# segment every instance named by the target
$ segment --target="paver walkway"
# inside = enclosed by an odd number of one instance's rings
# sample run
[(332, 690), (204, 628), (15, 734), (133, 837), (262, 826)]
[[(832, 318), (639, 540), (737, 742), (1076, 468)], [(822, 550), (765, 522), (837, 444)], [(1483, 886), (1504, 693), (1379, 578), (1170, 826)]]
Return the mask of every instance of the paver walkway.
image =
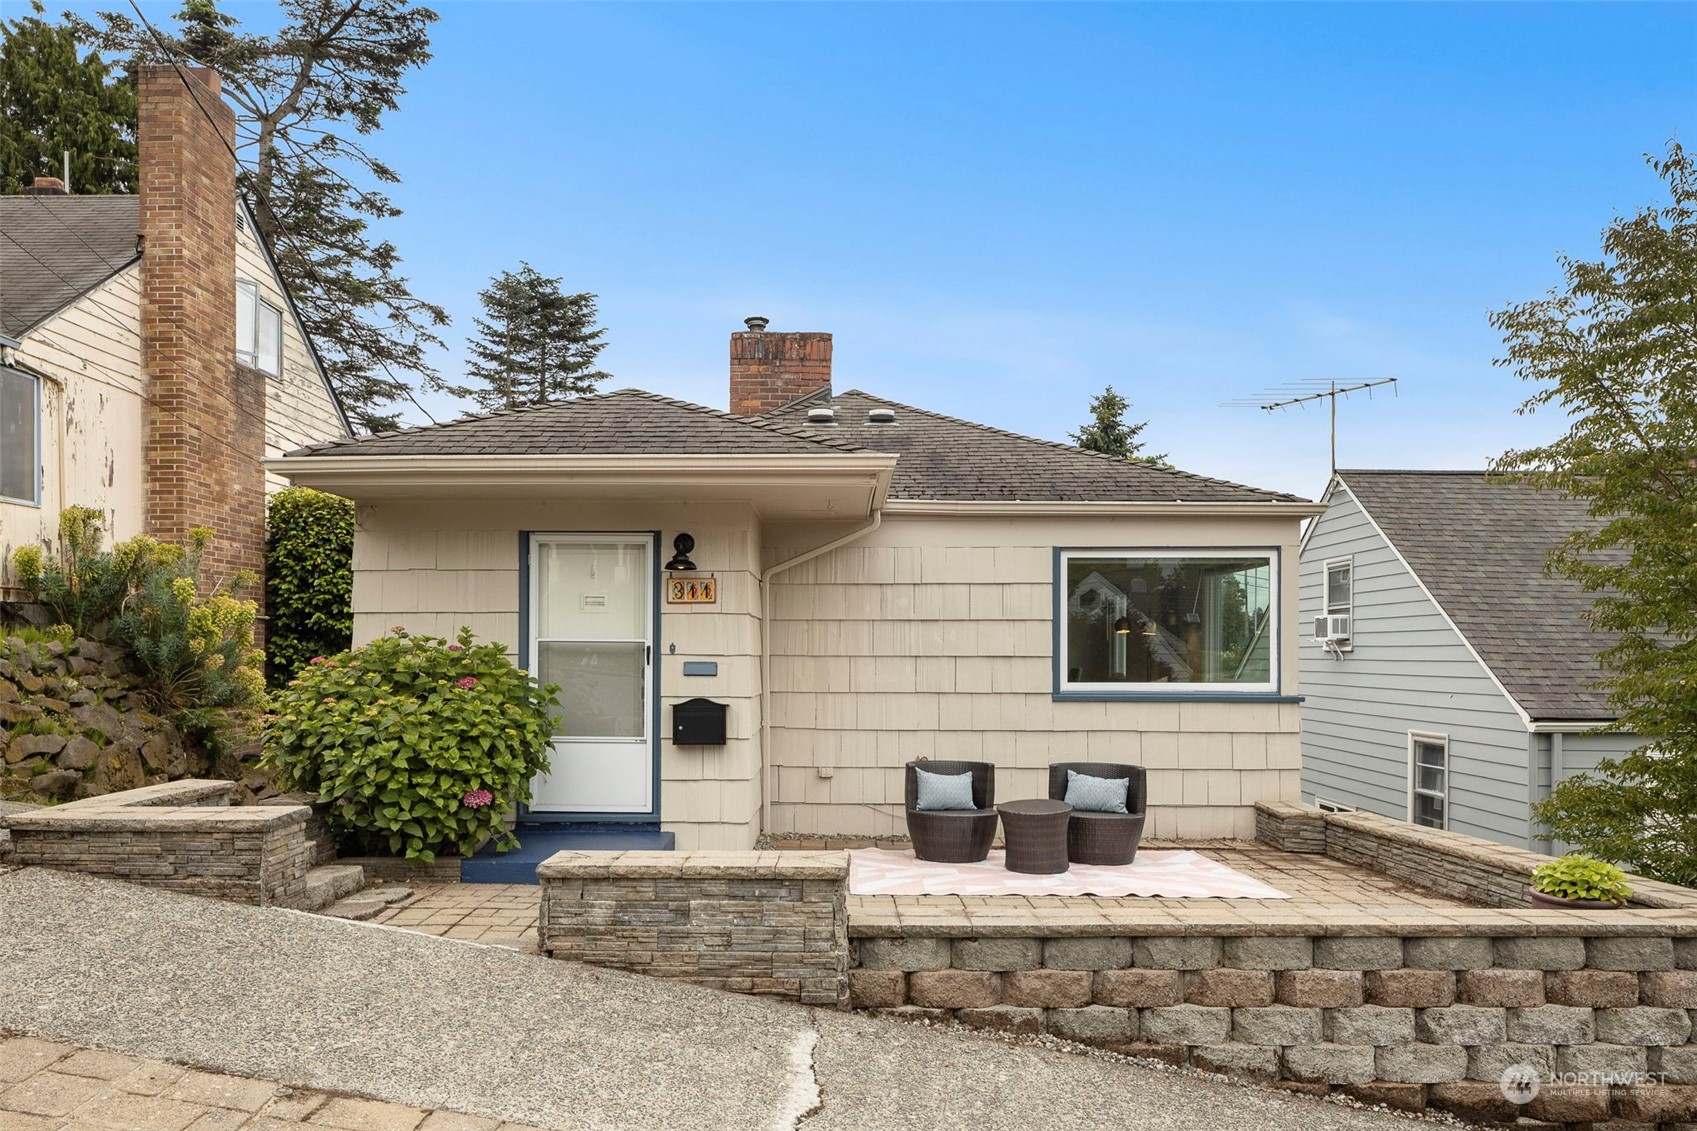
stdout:
[(371, 921), (440, 937), (478, 942), (529, 951), (536, 950), (540, 888), (532, 884), (411, 884), (415, 896), (380, 913)]
[(29, 1037), (0, 1038), (0, 1131), (542, 1131), (534, 1126), (442, 1110), (432, 1111), (400, 1104), (291, 1088), (272, 1082), (197, 1070), (146, 1058)]

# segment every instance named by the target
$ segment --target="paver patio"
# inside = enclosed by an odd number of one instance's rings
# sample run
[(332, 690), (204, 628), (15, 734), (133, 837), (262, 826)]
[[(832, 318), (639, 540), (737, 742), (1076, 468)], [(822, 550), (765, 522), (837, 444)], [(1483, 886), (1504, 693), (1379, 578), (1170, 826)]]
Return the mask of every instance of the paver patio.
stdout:
[(543, 1131), (533, 1126), (443, 1110), (434, 1111), (393, 1103), (282, 1086), (277, 1083), (187, 1068), (162, 1061), (30, 1037), (0, 1038), (0, 1131), (502, 1131)]
[[(850, 921), (988, 915), (1004, 921), (1007, 915), (1039, 916), (1048, 921), (1092, 921), (1132, 913), (1303, 917), (1322, 910), (1331, 915), (1370, 916), (1464, 915), (1472, 906), (1377, 873), (1318, 855), (1283, 852), (1258, 843), (1238, 841), (1184, 842), (1148, 841), (1148, 848), (1189, 848), (1288, 894), (1289, 900), (1128, 898), (1085, 896), (848, 896)], [(379, 914), (373, 922), (421, 933), (535, 951), (539, 889), (531, 885), (461, 884), (416, 884), (413, 897)], [(829, 848), (900, 847), (886, 842), (833, 840)], [(827, 846), (827, 842), (795, 839), (775, 843), (775, 847), (811, 850)]]

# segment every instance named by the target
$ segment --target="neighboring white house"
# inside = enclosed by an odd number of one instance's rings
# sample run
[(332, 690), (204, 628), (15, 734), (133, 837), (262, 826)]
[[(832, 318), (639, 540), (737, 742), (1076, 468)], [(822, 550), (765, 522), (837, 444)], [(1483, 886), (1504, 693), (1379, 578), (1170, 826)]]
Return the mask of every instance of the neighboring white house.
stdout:
[(23, 195), (0, 197), (0, 561), (20, 545), (55, 541), (62, 508), (80, 504), (104, 511), (112, 541), (148, 531), (172, 538), (200, 523), (220, 530), (222, 564), (252, 568), (263, 536), (264, 494), (285, 484), (263, 473), (261, 460), (309, 443), (349, 436), (348, 424), (244, 202), (236, 195), (234, 164), (216, 130), (234, 123), (218, 93), (215, 75), (145, 67), (140, 76), (139, 195), (69, 195), (57, 179), (41, 178)]
[[(552, 772), (540, 780), (525, 821), (648, 823), (676, 833), (679, 848), (749, 848), (759, 833), (890, 834), (904, 830), (902, 763), (919, 758), (992, 760), (1000, 798), (1043, 796), (1050, 761), (1099, 759), (1147, 766), (1152, 836), (1252, 836), (1255, 801), (1298, 797), (1300, 764), (1295, 561), (1301, 523), (1320, 508), (1300, 499), (1008, 433), (854, 391), (832, 395), (830, 335), (767, 332), (761, 319), (731, 340), (731, 414), (633, 389), (312, 448), (271, 463), (273, 472), (356, 500), (355, 637), (362, 642), (394, 628), (449, 636), (461, 625), (509, 646), (524, 665), (566, 689)], [(727, 706), (726, 742), (676, 741), (691, 699)], [(695, 571), (667, 568), (681, 545)]]
[(1544, 573), (1546, 553), (1571, 531), (1595, 524), (1582, 502), (1475, 471), (1336, 471), (1301, 548), (1303, 798), (1326, 808), (1357, 808), (1523, 847), (1549, 850), (1528, 810), (1559, 781), (1643, 744), (1635, 735), (1587, 733), (1617, 717), (1597, 683), (1597, 655), (1613, 638), (1593, 632), (1583, 617), (1595, 599), (1576, 582)]

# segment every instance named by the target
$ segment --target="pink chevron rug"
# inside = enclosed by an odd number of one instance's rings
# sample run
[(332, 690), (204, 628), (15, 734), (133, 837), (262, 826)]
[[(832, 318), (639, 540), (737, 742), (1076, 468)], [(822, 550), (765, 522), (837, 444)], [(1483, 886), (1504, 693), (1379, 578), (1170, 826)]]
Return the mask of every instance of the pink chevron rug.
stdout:
[(1141, 850), (1131, 865), (1114, 867), (1073, 864), (1067, 872), (1054, 875), (1030, 875), (1006, 871), (1003, 851), (993, 850), (985, 862), (969, 864), (944, 864), (917, 860), (911, 851), (851, 849), (849, 893), (859, 895), (1089, 895), (1112, 897), (1287, 899), (1291, 897), (1264, 883), (1198, 853), (1186, 850)]

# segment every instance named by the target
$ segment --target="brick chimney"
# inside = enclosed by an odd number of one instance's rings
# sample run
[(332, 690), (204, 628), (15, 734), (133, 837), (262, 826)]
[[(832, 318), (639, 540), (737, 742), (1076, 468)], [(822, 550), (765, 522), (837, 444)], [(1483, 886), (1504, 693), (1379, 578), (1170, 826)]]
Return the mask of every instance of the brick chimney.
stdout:
[(33, 178), (31, 185), (24, 187), (21, 191), (21, 195), (68, 195), (64, 180), (56, 177), (38, 176)]
[(832, 334), (815, 332), (768, 332), (766, 317), (746, 318), (747, 331), (732, 333), (730, 341), (730, 413), (749, 417), (777, 409), (813, 392), (832, 387)]
[(220, 582), (239, 569), (262, 570), (264, 535), (264, 376), (236, 365), (236, 169), (228, 144), (235, 144), (235, 115), (220, 96), (220, 78), (208, 68), (187, 69), (187, 79), (169, 65), (140, 67), (137, 79), (143, 371), (147, 386), (144, 419), (146, 529), (159, 539), (182, 540), (195, 526), (211, 527), (218, 535), (205, 560), (207, 579)]

